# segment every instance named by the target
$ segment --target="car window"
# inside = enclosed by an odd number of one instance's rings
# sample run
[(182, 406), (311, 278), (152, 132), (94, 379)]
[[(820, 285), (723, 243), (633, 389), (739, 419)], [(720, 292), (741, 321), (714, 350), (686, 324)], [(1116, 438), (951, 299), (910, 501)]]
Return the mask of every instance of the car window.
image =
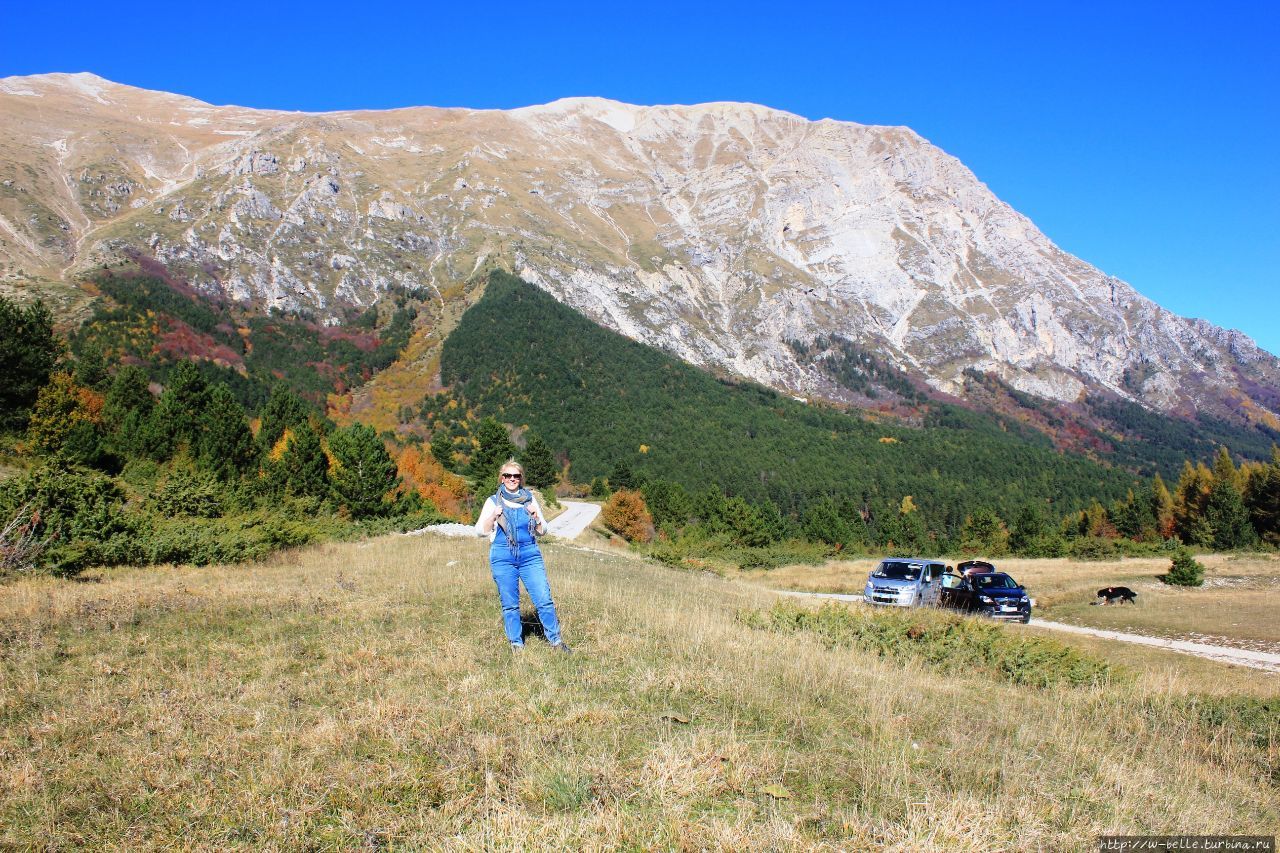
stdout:
[(900, 561), (883, 561), (872, 575), (875, 577), (896, 580), (916, 580), (922, 567), (920, 564)]
[(975, 576), (979, 587), (985, 589), (1008, 589), (1017, 588), (1017, 585), (1010, 576), (1003, 574), (985, 574)]

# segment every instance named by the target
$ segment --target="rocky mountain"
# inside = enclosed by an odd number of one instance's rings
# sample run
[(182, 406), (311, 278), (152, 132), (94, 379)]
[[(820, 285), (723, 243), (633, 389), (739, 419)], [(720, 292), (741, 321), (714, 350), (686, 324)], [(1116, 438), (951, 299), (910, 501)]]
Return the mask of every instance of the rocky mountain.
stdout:
[[(465, 307), (489, 267), (506, 267), (606, 326), (692, 362), (806, 396), (859, 401), (865, 390), (846, 380), (862, 352), (942, 392), (961, 395), (975, 370), (1014, 389), (1066, 404), (1102, 392), (1158, 410), (1188, 414), (1201, 410), (1280, 427), (1280, 362), (1242, 334), (1173, 315), (1120, 281), (1061, 250), (957, 161), (907, 128), (809, 120), (765, 107), (737, 103), (641, 107), (586, 97), (508, 111), (426, 108), (310, 114), (212, 106), (189, 98), (125, 87), (85, 73), (0, 79), (0, 288), (40, 289), (73, 311), (81, 275), (141, 253), (159, 261), (199, 291), (260, 308), (301, 312), (337, 324), (347, 307), (372, 305), (389, 293), (426, 295), (434, 309), (419, 316), (420, 337), (438, 340)], [(419, 347), (408, 369), (430, 373), (429, 348)]]

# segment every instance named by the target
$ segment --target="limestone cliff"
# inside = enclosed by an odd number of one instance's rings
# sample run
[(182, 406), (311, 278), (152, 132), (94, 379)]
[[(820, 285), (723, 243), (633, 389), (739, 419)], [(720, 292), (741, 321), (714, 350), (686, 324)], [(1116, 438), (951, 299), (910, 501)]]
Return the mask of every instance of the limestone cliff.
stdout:
[(1063, 402), (1101, 388), (1160, 410), (1228, 410), (1275, 423), (1280, 363), (1242, 334), (1172, 315), (1119, 280), (1062, 251), (953, 158), (906, 128), (816, 121), (749, 104), (639, 107), (597, 99), (572, 99), (507, 112), (425, 108), (309, 114), (211, 106), (191, 99), (119, 86), (88, 74), (0, 79), (0, 281), (8, 288), (53, 286), (137, 248), (163, 261), (200, 289), (249, 303), (334, 317), (342, 304), (368, 305), (392, 290), (427, 291), (440, 308), (428, 323), (447, 323), (467, 299), (463, 284), (490, 265), (505, 266), (609, 327), (684, 358), (801, 394), (848, 400), (855, 395), (791, 343), (846, 339), (942, 391), (960, 392), (967, 367), (994, 374), (1015, 388)]

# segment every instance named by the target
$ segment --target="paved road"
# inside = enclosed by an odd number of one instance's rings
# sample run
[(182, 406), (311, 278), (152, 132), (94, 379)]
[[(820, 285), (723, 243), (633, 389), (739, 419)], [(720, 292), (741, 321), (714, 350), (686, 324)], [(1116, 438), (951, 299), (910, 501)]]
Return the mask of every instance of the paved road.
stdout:
[(597, 504), (569, 501), (562, 502), (565, 507), (565, 511), (548, 523), (548, 534), (565, 539), (574, 539), (587, 528), (600, 512), (601, 507)]
[[(1155, 647), (1215, 660), (1273, 672), (1280, 672), (1280, 654), (1177, 640), (1084, 627), (1049, 621), (1034, 619), (1032, 625), (1054, 630)], [(858, 595), (827, 593), (813, 593), (779, 590), (773, 590), (781, 595), (853, 602), (863, 602), (863, 597)]]

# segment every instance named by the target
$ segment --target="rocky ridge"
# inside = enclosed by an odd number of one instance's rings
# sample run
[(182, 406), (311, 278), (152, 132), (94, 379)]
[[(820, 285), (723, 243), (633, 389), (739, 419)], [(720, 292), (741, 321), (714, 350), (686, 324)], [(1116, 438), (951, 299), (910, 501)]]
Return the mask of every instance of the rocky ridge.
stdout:
[(437, 309), (420, 321), (440, 332), (465, 306), (478, 273), (495, 264), (509, 268), (606, 326), (703, 366), (741, 375), (793, 393), (842, 400), (858, 396), (789, 342), (850, 341), (941, 391), (960, 393), (966, 369), (994, 374), (1016, 389), (1064, 402), (1101, 390), (1165, 411), (1231, 412), (1274, 425), (1280, 404), (1280, 363), (1242, 334), (1171, 314), (1120, 281), (1063, 252), (956, 160), (906, 128), (815, 121), (747, 103), (641, 107), (586, 97), (508, 111), (423, 108), (307, 114), (212, 106), (189, 98), (121, 86), (87, 74), (0, 79), (0, 285), (12, 290), (63, 283), (136, 250), (151, 254), (203, 291), (262, 307), (306, 312), (335, 323), (345, 305), (370, 305), (391, 292), (426, 293)]

